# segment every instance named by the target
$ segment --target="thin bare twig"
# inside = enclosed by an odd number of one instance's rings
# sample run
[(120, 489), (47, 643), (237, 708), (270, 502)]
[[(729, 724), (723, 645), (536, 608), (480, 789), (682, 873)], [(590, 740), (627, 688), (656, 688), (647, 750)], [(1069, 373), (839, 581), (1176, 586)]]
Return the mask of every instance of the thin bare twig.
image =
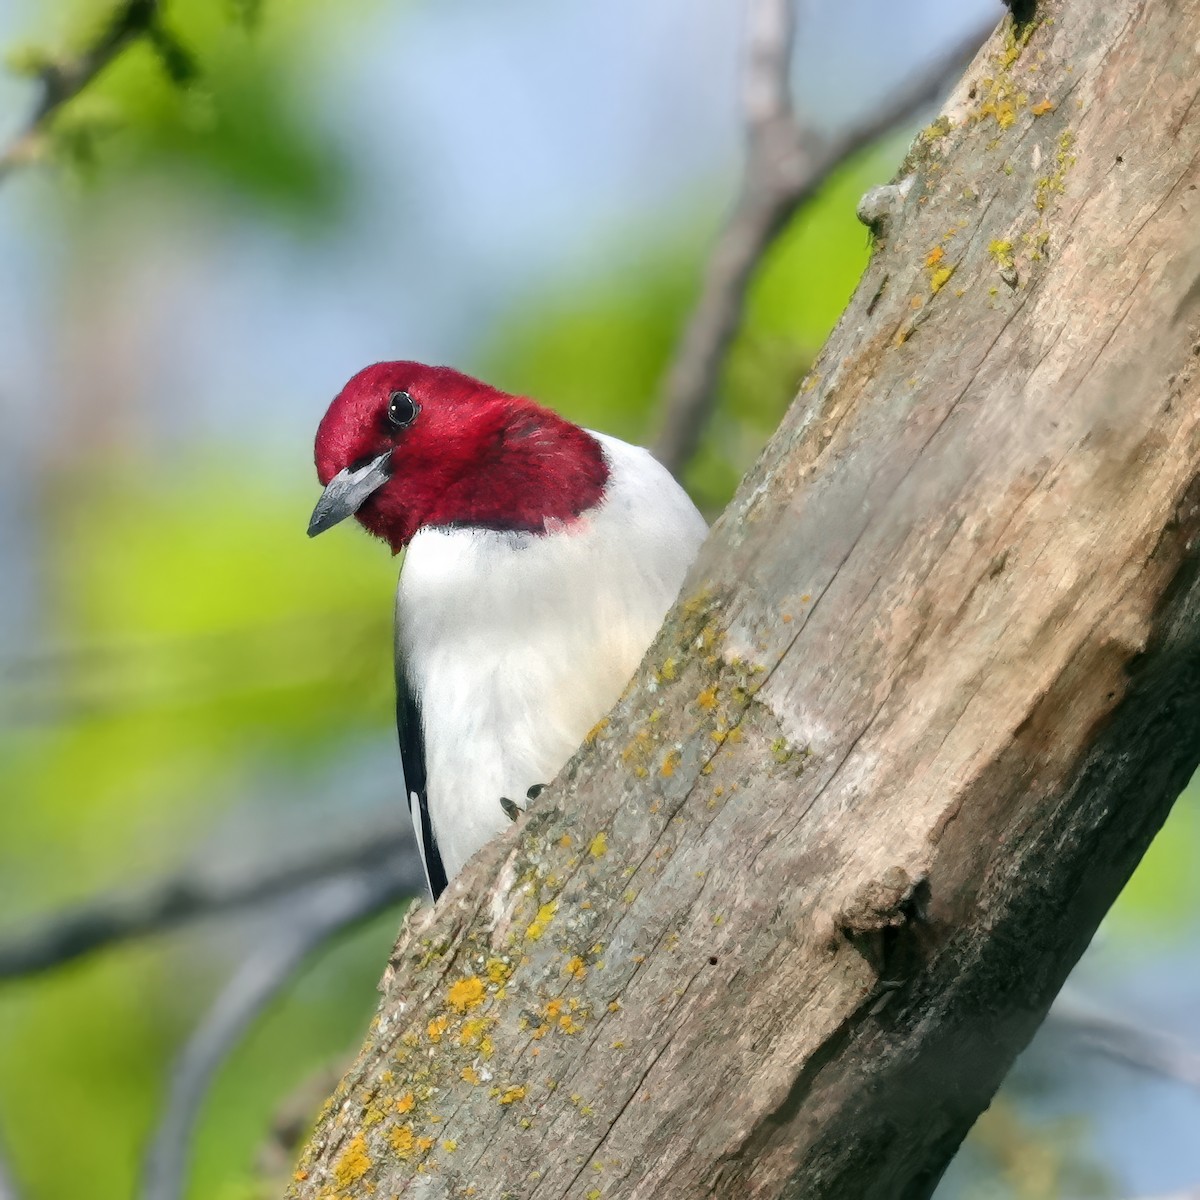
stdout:
[(59, 109), (83, 90), (131, 43), (145, 36), (154, 36), (160, 12), (160, 0), (123, 0), (91, 45), (74, 57), (46, 64), (40, 72), (41, 94), (25, 126), (0, 155), (0, 184), (18, 168), (36, 160), (41, 154), (50, 122)]
[(20, 1193), (6, 1155), (4, 1145), (0, 1141), (0, 1200), (20, 1200)]
[(144, 1200), (178, 1200), (185, 1193), (185, 1181), (197, 1117), (213, 1077), (253, 1021), (295, 974), (310, 954), (337, 934), (411, 894), (398, 884), (391, 869), (384, 866), (311, 889), (304, 903), (292, 911), (284, 928), (273, 935), (235, 974), (184, 1047), (172, 1070), (164, 1114), (152, 1137), (146, 1159), (141, 1194)]
[(1175, 1081), (1200, 1090), (1200, 1051), (1175, 1035), (1142, 1025), (1127, 1017), (1100, 1007), (1069, 985), (1057, 997), (1047, 1017), (1047, 1025), (1079, 1039), (1088, 1050), (1153, 1075)]
[(272, 901), (333, 877), (384, 865), (403, 895), (421, 895), (425, 888), (419, 853), (399, 807), (394, 821), (372, 825), (288, 857), (279, 855), (233, 871), (194, 870), (93, 900), (35, 923), (32, 927), (0, 943), (0, 980), (39, 973), (130, 939), (160, 933), (203, 918)]
[(856, 153), (906, 122), (936, 98), (973, 55), (995, 24), (977, 27), (875, 106), (871, 114), (828, 140), (792, 111), (789, 78), (794, 29), (791, 0), (752, 0), (749, 10), (746, 76), (743, 97), (747, 142), (746, 162), (738, 198), (710, 253), (698, 299), (687, 322), (666, 377), (662, 395), (660, 429), (653, 447), (657, 457), (677, 475), (694, 456), (713, 411), (720, 367), (739, 326), (749, 281), (766, 251), (800, 206), (812, 198), (833, 172)]

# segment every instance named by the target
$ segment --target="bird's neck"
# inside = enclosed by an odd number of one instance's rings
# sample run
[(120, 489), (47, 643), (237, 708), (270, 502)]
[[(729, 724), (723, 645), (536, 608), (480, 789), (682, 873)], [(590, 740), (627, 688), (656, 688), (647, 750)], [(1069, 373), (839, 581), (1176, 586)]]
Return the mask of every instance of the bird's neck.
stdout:
[[(398, 551), (422, 528), (468, 528), (547, 535), (567, 530), (603, 500), (610, 476), (610, 464), (598, 440), (585, 430), (544, 409), (532, 405), (516, 420), (508, 420), (488, 442), (484, 451), (457, 465), (448, 454), (440, 463), (436, 478), (425, 474), (420, 490), (409, 493), (401, 510), (389, 515), (374, 528)], [(371, 528), (369, 511), (359, 515)]]

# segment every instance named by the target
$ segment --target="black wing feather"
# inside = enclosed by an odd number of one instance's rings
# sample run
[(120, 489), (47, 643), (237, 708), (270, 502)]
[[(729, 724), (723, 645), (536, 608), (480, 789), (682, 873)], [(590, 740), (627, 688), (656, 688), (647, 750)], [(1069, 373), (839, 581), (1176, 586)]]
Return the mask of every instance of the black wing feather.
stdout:
[[(446, 873), (433, 832), (427, 800), (425, 750), (422, 718), (420, 708), (402, 663), (398, 661), (396, 667), (396, 716), (406, 797), (418, 836), (428, 883), (434, 900), (438, 898), (447, 885)], [(419, 807), (419, 812), (413, 812), (414, 796)]]

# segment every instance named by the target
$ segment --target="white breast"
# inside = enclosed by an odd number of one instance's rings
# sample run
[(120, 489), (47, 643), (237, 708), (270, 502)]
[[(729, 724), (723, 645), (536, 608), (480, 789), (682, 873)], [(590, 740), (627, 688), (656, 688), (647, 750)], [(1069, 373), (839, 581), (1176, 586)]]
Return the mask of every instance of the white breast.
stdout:
[(397, 593), (397, 648), (423, 709), (429, 814), (448, 878), (486, 841), (509, 824), (499, 802), (504, 795), (523, 805), (528, 787), (551, 780), (590, 730), (619, 697), (680, 589), (685, 574), (707, 531), (704, 520), (666, 470), (646, 451), (597, 433), (612, 470), (604, 502), (561, 531), (538, 535), (466, 529), (426, 529), (416, 534), (407, 551)]

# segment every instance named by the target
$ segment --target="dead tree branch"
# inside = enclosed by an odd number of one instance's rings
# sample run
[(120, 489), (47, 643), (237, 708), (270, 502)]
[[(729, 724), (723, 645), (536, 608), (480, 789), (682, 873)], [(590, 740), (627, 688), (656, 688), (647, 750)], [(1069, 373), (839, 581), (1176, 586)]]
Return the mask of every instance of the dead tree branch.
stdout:
[(44, 151), (47, 133), (53, 119), (62, 107), (77, 96), (132, 43), (146, 37), (163, 42), (159, 25), (162, 0), (124, 0), (88, 47), (75, 56), (45, 63), (39, 71), (41, 94), (24, 127), (0, 155), (0, 184), (17, 169), (38, 159)]
[(789, 75), (793, 37), (792, 0), (752, 0), (749, 12), (746, 73), (743, 98), (747, 145), (744, 173), (737, 200), (708, 257), (699, 296), (689, 317), (667, 373), (660, 404), (660, 429), (653, 447), (656, 456), (678, 475), (696, 452), (713, 411), (721, 366), (738, 328), (750, 279), (771, 244), (797, 211), (815, 195), (833, 173), (855, 154), (908, 121), (939, 97), (986, 38), (995, 21), (970, 32), (875, 107), (872, 113), (830, 140), (822, 136), (792, 110)]
[(280, 855), (226, 872), (211, 867), (191, 869), (169, 878), (96, 899), (36, 922), (32, 927), (0, 942), (0, 981), (39, 973), (135, 938), (166, 932), (188, 923), (274, 901), (309, 889), (314, 883), (344, 874), (356, 874), (385, 863), (403, 895), (422, 895), (426, 889), (419, 855), (400, 805), (394, 821), (376, 824), (290, 856)]
[(1041, 0), (1040, 23), (996, 35), (951, 94), (936, 132), (913, 145), (860, 287), (783, 423), (707, 541), (674, 610), (619, 705), (523, 820), (478, 854), (433, 909), (408, 918), (392, 956), (377, 1021), (302, 1155), (292, 1195), (553, 1200), (599, 1192), (604, 1199), (926, 1200), (1200, 762), (1200, 128), (1192, 48), (1200, 41), (1200, 0)]

